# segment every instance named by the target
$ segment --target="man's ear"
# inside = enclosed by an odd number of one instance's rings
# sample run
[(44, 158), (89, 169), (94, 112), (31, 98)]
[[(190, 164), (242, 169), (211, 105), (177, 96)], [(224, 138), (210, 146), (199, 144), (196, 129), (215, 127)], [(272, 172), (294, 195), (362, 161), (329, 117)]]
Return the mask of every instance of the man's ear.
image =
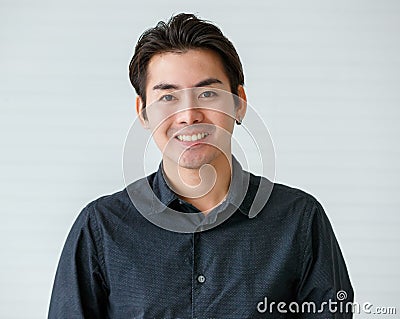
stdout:
[(139, 119), (142, 125), (145, 129), (148, 129), (148, 121), (146, 115), (146, 111), (144, 107), (143, 99), (139, 96), (137, 96), (136, 99), (136, 111)]
[(245, 116), (247, 108), (247, 99), (245, 91), (243, 86), (239, 84), (238, 89), (239, 103), (237, 108), (236, 111), (236, 119), (242, 121)]

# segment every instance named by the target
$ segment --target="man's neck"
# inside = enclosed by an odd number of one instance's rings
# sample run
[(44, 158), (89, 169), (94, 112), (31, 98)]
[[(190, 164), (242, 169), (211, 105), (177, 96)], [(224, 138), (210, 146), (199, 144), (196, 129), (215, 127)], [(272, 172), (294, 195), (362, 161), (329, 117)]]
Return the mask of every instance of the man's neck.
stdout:
[(163, 168), (168, 184), (179, 197), (197, 208), (205, 214), (224, 201), (227, 195), (231, 181), (232, 169), (232, 157), (227, 158), (221, 154), (211, 163), (204, 165), (198, 169), (189, 169), (180, 166), (166, 158), (163, 159)]

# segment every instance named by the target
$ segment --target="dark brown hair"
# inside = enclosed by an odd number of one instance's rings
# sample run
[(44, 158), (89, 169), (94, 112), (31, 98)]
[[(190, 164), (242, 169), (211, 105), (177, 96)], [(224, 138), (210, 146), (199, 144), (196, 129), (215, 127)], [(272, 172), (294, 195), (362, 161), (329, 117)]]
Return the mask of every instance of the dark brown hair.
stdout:
[(219, 28), (208, 21), (200, 19), (192, 14), (181, 13), (171, 17), (167, 23), (161, 21), (153, 28), (148, 29), (141, 35), (135, 48), (135, 52), (129, 65), (129, 78), (138, 95), (142, 98), (145, 107), (146, 103), (146, 93), (147, 67), (150, 60), (155, 54), (166, 52), (184, 52), (191, 49), (209, 49), (217, 53), (220, 57), (230, 84), (231, 92), (236, 95), (238, 94), (238, 86), (244, 84), (244, 78), (242, 66), (238, 55), (232, 43), (224, 36)]

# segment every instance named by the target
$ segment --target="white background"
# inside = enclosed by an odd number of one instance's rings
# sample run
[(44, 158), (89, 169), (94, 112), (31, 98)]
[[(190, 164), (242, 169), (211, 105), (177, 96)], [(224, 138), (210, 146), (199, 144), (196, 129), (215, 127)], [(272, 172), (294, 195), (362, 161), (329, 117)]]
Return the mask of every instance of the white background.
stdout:
[[(400, 2), (387, 0), (283, 1), (198, 1), (196, 5), (177, 1), (30, 1), (0, 0), (0, 138), (1, 144), (0, 177), (0, 318), (42, 318), (46, 316), (55, 271), (65, 238), (78, 213), (91, 199), (123, 189), (122, 152), (125, 137), (135, 117), (134, 92), (128, 80), (128, 65), (138, 36), (146, 29), (178, 12), (193, 12), (219, 25), (236, 47), (244, 65), (248, 99), (268, 124), (276, 149), (276, 181), (306, 190), (316, 196), (323, 205), (332, 223), (346, 260), (358, 302), (370, 302), (377, 306), (395, 306), (400, 313), (400, 211), (400, 150), (399, 145), (400, 121)], [(363, 314), (357, 318), (371, 318), (375, 316)]]

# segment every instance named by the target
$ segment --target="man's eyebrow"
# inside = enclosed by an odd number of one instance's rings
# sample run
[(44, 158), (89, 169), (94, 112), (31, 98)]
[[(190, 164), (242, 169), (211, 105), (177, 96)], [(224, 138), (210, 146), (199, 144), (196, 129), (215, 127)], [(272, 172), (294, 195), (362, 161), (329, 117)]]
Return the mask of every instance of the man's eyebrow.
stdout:
[(172, 89), (177, 90), (180, 88), (177, 85), (165, 83), (160, 83), (156, 85), (153, 88), (153, 90), (168, 90)]
[[(224, 84), (219, 79), (215, 78), (210, 78), (203, 80), (194, 85), (194, 87), (201, 87), (208, 86), (212, 84)], [(159, 83), (153, 87), (153, 90), (169, 90), (173, 89), (174, 90), (178, 90), (179, 88), (179, 86), (174, 84), (166, 83)]]
[(211, 78), (204, 80), (197, 83), (194, 87), (199, 87), (208, 86), (212, 84), (218, 83), (219, 84), (224, 84), (219, 79), (215, 78)]

